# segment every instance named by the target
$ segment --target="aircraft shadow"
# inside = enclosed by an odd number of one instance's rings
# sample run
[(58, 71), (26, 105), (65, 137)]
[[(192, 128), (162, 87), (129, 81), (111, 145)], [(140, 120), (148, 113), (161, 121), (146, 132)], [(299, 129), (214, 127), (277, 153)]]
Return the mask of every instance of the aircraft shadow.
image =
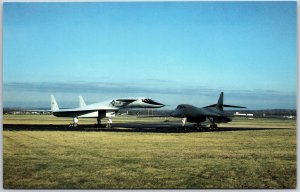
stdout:
[(173, 123), (117, 123), (113, 124), (111, 128), (102, 127), (98, 127), (95, 125), (79, 125), (76, 127), (70, 127), (67, 125), (40, 124), (3, 124), (3, 130), (8, 131), (66, 131), (95, 132), (142, 132), (165, 133), (174, 133), (197, 132), (213, 132), (236, 131), (248, 131), (271, 130), (275, 130), (288, 129), (286, 128), (262, 128), (264, 127), (259, 128), (255, 127), (256, 128), (250, 127), (221, 127), (217, 130), (208, 130), (210, 129), (202, 130), (198, 130), (194, 128), (191, 124), (185, 126), (185, 130), (180, 125)]

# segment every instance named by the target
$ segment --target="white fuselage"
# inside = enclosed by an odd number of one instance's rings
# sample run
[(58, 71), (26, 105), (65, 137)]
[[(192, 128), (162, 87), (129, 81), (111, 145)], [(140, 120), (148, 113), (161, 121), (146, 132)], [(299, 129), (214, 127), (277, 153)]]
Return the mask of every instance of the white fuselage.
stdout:
[[(117, 99), (86, 105), (80, 104), (81, 106), (77, 108), (71, 109), (59, 109), (57, 106), (57, 110), (53, 110), (53, 115), (59, 117), (74, 117), (93, 118), (97, 118), (114, 117), (116, 112), (121, 109), (124, 108), (159, 108), (165, 106), (162, 104), (154, 101), (150, 99), (144, 98), (131, 98), (127, 99)], [(80, 103), (84, 103), (83, 100), (80, 100)], [(55, 104), (57, 104), (56, 102), (55, 100)]]

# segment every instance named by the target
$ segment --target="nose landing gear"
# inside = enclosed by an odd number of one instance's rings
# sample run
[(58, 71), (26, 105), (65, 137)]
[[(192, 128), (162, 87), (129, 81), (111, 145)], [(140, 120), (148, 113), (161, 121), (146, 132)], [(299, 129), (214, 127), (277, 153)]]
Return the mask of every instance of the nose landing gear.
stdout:
[(70, 123), (69, 127), (77, 127), (78, 125), (79, 120), (78, 117), (73, 117), (73, 123)]
[(185, 116), (182, 120), (182, 127), (184, 127), (186, 123), (187, 119)]
[(212, 124), (211, 126), (210, 124), (210, 129), (213, 130), (219, 130), (218, 126), (216, 125), (218, 124)]

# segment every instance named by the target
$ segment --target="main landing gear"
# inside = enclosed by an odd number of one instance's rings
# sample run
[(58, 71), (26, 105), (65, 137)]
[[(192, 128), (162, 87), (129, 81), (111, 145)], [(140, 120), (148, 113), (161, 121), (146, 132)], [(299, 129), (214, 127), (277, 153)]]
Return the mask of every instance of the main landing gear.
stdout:
[(194, 129), (198, 131), (203, 131), (207, 128), (203, 126), (199, 123), (197, 123), (193, 125)]
[(108, 118), (107, 121), (107, 126), (105, 127), (110, 128), (111, 128), (112, 121), (111, 118)]
[(98, 127), (102, 127), (111, 128), (112, 121), (111, 118), (108, 118), (107, 121), (107, 125), (106, 126), (102, 124), (101, 123), (101, 118), (99, 117), (97, 118), (97, 122), (96, 126)]
[(213, 118), (208, 118), (211, 123), (209, 127), (211, 131), (212, 130), (219, 130), (218, 126), (215, 122)]
[(177, 129), (179, 132), (180, 130), (185, 132), (194, 131), (215, 131), (219, 130), (218, 125), (215, 123), (214, 118), (208, 118), (210, 122), (210, 123), (209, 127), (204, 126), (199, 122), (193, 125), (193, 127), (187, 126), (185, 126), (187, 121), (187, 118), (185, 117), (181, 119), (182, 123), (181, 128), (179, 126)]
[[(97, 118), (97, 122), (96, 126), (98, 127), (102, 127), (111, 128), (112, 122), (111, 118), (108, 118), (107, 120), (107, 124), (106, 126), (102, 124), (101, 123), (101, 118), (99, 117)], [(78, 126), (79, 119), (77, 118), (79, 117), (73, 117), (73, 122), (69, 124), (69, 127), (74, 127), (74, 128)]]
[(97, 122), (96, 126), (98, 127), (102, 127), (103, 125), (101, 123), (101, 118), (99, 117), (97, 117)]
[(176, 129), (179, 131), (180, 131), (180, 130), (185, 132), (194, 131), (201, 131), (205, 129), (205, 127), (204, 127), (199, 123), (194, 124), (194, 125), (193, 127), (187, 126), (185, 126), (186, 122), (187, 122), (187, 118), (185, 116), (183, 119), (182, 117), (182, 121), (181, 119), (182, 123), (181, 128)]

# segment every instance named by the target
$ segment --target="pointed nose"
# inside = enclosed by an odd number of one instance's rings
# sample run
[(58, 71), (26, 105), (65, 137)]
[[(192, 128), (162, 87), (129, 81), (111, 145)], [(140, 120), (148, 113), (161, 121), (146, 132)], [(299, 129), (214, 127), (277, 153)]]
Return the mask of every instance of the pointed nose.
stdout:
[(167, 106), (161, 103), (155, 102), (157, 103), (153, 105), (156, 105), (158, 107), (162, 107)]
[(147, 104), (150, 105), (152, 106), (150, 107), (156, 108), (160, 108), (166, 106), (164, 104), (157, 102), (151, 99), (142, 99), (142, 102)]
[(166, 106), (164, 104), (158, 103), (156, 104), (151, 104), (153, 108), (160, 108)]
[(167, 105), (161, 104), (160, 103), (159, 107), (163, 107)]

